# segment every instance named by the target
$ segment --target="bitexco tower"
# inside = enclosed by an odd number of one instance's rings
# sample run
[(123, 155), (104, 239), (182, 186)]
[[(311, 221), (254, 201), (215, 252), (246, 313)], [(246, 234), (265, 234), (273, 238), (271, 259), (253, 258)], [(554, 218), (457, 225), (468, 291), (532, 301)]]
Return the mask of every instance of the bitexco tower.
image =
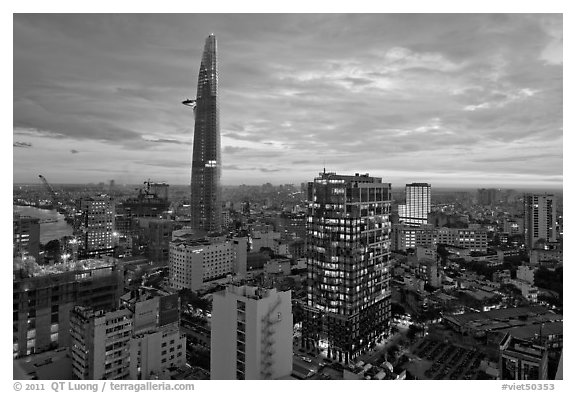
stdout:
[[(220, 185), (221, 169), (220, 135), (218, 97), (218, 80), (216, 46), (216, 37), (212, 34), (206, 39), (199, 73), (197, 92), (195, 103), (195, 121), (193, 147), (191, 185), (191, 228), (196, 231), (217, 232), (221, 231), (221, 189)], [(190, 99), (184, 104), (193, 103)]]

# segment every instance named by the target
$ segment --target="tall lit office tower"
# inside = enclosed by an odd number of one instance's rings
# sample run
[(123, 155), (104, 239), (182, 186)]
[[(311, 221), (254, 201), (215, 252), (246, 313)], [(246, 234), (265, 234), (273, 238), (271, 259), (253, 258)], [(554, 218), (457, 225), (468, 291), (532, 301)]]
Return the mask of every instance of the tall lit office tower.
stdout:
[(431, 188), (430, 184), (424, 183), (414, 183), (410, 184), (406, 184), (405, 192), (406, 198), (406, 205), (399, 205), (399, 220), (409, 225), (416, 226), (428, 223), (427, 217), (431, 210)]
[(341, 362), (350, 362), (373, 343), (380, 339), (387, 329), (390, 316), (390, 238), (391, 224), (389, 220), (391, 201), (391, 183), (382, 183), (382, 179), (365, 175), (346, 176), (325, 172), (308, 184), (307, 238), (307, 260), (308, 274), (307, 303), (304, 307), (304, 316), (302, 329), (303, 343), (307, 348), (314, 347), (327, 351), (327, 355)]
[(79, 230), (82, 238), (83, 256), (89, 258), (98, 256), (111, 254), (114, 250), (113, 235), (115, 216), (115, 206), (113, 201), (109, 198), (104, 196), (82, 199), (79, 206), (80, 220)]
[(219, 113), (217, 92), (218, 82), (216, 47), (216, 37), (212, 34), (206, 40), (199, 73), (195, 112), (195, 121), (192, 164), (191, 191), (191, 223), (192, 229), (197, 231), (216, 232), (221, 231), (221, 190), (220, 186), (221, 168)]
[(537, 242), (541, 239), (547, 242), (556, 242), (557, 238), (556, 225), (556, 196), (552, 194), (524, 194), (524, 221), (525, 239), (526, 247), (531, 249), (535, 247)]
[(266, 289), (249, 286), (239, 286), (229, 285), (226, 290), (214, 294), (213, 301), (211, 332), (211, 380), (245, 380), (276, 379), (288, 376), (292, 373), (293, 354), (292, 350), (293, 334), (293, 321), (290, 291), (281, 292), (274, 289)]

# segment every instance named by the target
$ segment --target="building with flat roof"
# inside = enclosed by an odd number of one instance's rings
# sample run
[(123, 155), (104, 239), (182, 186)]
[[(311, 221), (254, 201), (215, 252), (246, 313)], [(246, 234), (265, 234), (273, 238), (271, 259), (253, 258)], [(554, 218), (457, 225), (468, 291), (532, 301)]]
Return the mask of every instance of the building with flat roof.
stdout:
[(398, 206), (399, 221), (411, 226), (417, 226), (428, 223), (428, 215), (431, 211), (431, 185), (427, 183), (413, 183), (405, 185), (405, 193), (406, 203)]
[[(201, 288), (205, 282), (223, 278), (230, 274), (236, 273), (236, 269), (242, 270), (242, 262), (237, 262), (237, 258), (246, 257), (246, 252), (235, 253), (237, 248), (239, 252), (241, 248), (240, 244), (234, 244), (234, 241), (215, 239), (199, 239), (197, 240), (177, 240), (170, 242), (169, 268), (170, 280), (170, 286), (175, 289), (180, 289), (187, 288), (195, 291)], [(244, 261), (243, 265), (245, 270), (246, 263)]]
[(524, 194), (524, 220), (525, 242), (527, 248), (530, 249), (536, 248), (537, 242), (540, 240), (546, 243), (551, 242), (557, 242), (557, 237), (556, 224), (557, 216), (556, 212), (557, 206), (557, 199), (555, 195), (551, 194)]
[(438, 244), (442, 244), (464, 248), (471, 251), (486, 252), (488, 247), (488, 231), (484, 228), (440, 228), (436, 230), (436, 239)]
[(132, 334), (132, 319), (129, 310), (125, 309), (107, 312), (94, 310), (88, 307), (76, 306), (71, 312), (71, 335), (72, 339), (71, 354), (73, 372), (75, 377), (82, 380), (117, 379), (127, 379), (129, 375), (130, 359), (129, 344)]
[(114, 241), (113, 237), (115, 218), (115, 204), (109, 197), (103, 196), (95, 197), (80, 199), (77, 215), (79, 222), (78, 233), (81, 240), (81, 255), (86, 258), (91, 258), (103, 255), (112, 255), (114, 250)]
[(390, 316), (390, 230), (391, 184), (382, 182), (381, 178), (371, 177), (367, 174), (351, 176), (323, 172), (308, 185), (307, 244), (308, 251), (307, 262), (308, 272), (307, 303), (304, 309), (302, 336), (304, 346), (325, 350), (329, 356), (342, 362), (350, 362), (383, 336), (387, 330)]
[(250, 286), (236, 286), (230, 285), (223, 291), (215, 293), (213, 297), (211, 332), (211, 380), (243, 380), (276, 379), (287, 377), (291, 374), (293, 357), (292, 347), (293, 343), (293, 322), (291, 296), (291, 291), (280, 292), (275, 289), (267, 289)]
[(500, 345), (500, 375), (502, 380), (543, 380), (548, 379), (548, 350), (545, 348), (528, 341), (516, 338), (511, 335), (505, 336)]
[(563, 316), (550, 311), (545, 306), (529, 306), (525, 307), (514, 307), (498, 309), (482, 312), (474, 312), (456, 315), (445, 315), (443, 319), (446, 325), (458, 332), (478, 336), (483, 336), (490, 332), (501, 331), (507, 331), (516, 327), (536, 325), (539, 326), (554, 322), (558, 322), (563, 320)]
[(418, 227), (416, 227), (406, 224), (401, 223), (399, 224), (392, 224), (392, 250), (397, 251), (404, 251), (410, 248), (414, 249), (419, 246), (426, 247), (434, 247), (436, 244), (436, 231), (432, 225), (424, 224)]
[(39, 259), (40, 233), (40, 220), (37, 218), (27, 216), (23, 216), (17, 213), (13, 213), (13, 257), (26, 253), (34, 257), (37, 262), (41, 262)]
[(72, 312), (72, 362), (75, 375), (78, 379), (130, 379), (134, 380), (163, 379), (170, 377), (169, 370), (183, 367), (186, 363), (186, 337), (180, 333), (179, 318), (179, 299), (177, 294), (169, 294), (151, 289), (141, 289), (139, 293), (127, 294), (122, 297), (122, 308), (110, 312), (96, 311), (86, 307), (75, 307)]
[(48, 266), (40, 266), (29, 261), (19, 262), (13, 268), (13, 357), (20, 357), (60, 347), (70, 346), (70, 311), (77, 305), (90, 306), (96, 310), (111, 310), (117, 307), (123, 290), (123, 278), (113, 259), (107, 260), (84, 260)]

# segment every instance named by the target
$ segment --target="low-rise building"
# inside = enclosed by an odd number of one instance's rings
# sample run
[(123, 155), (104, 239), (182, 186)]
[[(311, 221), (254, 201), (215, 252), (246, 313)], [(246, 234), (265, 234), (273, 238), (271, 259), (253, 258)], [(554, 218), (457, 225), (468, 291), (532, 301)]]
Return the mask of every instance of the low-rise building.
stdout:
[(533, 267), (527, 265), (523, 265), (518, 267), (517, 272), (517, 279), (520, 280), (527, 282), (532, 285), (534, 284), (534, 277), (536, 269)]
[(523, 340), (516, 338), (511, 335), (507, 335), (502, 341), (500, 347), (500, 374), (502, 380), (544, 380), (548, 378), (548, 352), (546, 348), (537, 345), (529, 341)]
[(439, 244), (445, 244), (465, 248), (471, 251), (486, 252), (488, 244), (487, 229), (479, 228), (474, 229), (470, 228), (441, 228), (436, 230), (437, 242)]
[(122, 308), (110, 312), (96, 311), (89, 307), (75, 307), (71, 313), (71, 330), (72, 340), (71, 353), (73, 373), (79, 379), (168, 379), (170, 375), (169, 371), (186, 365), (186, 337), (180, 333), (179, 322), (179, 300), (177, 294), (171, 294), (142, 292), (133, 296), (129, 294), (123, 297)]
[(245, 261), (238, 260), (246, 257), (246, 252), (241, 252), (242, 246), (229, 240), (213, 239), (200, 239), (198, 240), (175, 240), (170, 243), (170, 256), (169, 260), (170, 278), (170, 285), (172, 288), (179, 289), (187, 288), (193, 290), (197, 290), (201, 288), (205, 282), (223, 278), (230, 274), (240, 273), (246, 265)]

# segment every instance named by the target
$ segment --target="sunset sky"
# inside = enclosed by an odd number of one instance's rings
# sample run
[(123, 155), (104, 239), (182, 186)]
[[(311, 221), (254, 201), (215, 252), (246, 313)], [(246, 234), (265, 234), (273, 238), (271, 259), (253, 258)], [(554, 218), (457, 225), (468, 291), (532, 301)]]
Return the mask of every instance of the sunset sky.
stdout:
[(198, 71), (205, 37), (214, 32), (218, 41), (220, 120), (222, 140), (223, 184), (297, 183), (312, 180), (322, 168), (340, 173), (369, 173), (397, 185), (412, 182), (428, 182), (435, 186), (460, 186), (561, 187), (563, 152), (562, 85), (563, 57), (562, 14), (191, 14), (101, 15), (15, 14), (14, 21), (13, 170), (14, 182), (38, 182), (38, 173), (54, 183), (116, 182), (136, 184), (148, 179), (176, 184), (190, 184), (194, 113), (180, 101), (195, 97)]

